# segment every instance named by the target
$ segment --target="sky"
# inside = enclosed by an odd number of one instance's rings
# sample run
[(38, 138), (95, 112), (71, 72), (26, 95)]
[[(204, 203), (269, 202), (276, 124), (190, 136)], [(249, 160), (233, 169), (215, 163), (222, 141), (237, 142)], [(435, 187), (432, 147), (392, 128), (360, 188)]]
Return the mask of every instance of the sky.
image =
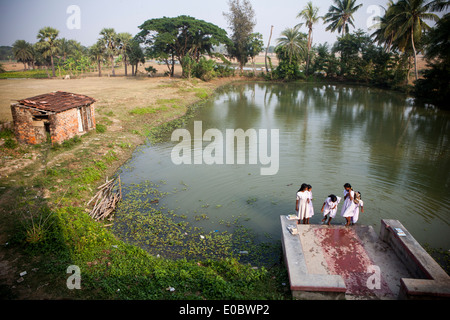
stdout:
[[(222, 13), (229, 11), (228, 0), (81, 0), (0, 0), (0, 45), (11, 45), (17, 40), (25, 40), (32, 43), (37, 42), (36, 35), (41, 27), (50, 26), (60, 30), (59, 37), (76, 40), (85, 46), (91, 46), (100, 38), (99, 33), (103, 28), (114, 28), (116, 32), (128, 32), (134, 35), (140, 31), (138, 26), (150, 18), (175, 17), (181, 15), (188, 15), (215, 24), (230, 33), (227, 22)], [(276, 39), (285, 28), (293, 27), (302, 21), (295, 17), (306, 5), (309, 0), (250, 0), (256, 15), (256, 25), (254, 31), (263, 34), (264, 45), (267, 45), (272, 24), (274, 27), (271, 45), (276, 45)], [(364, 4), (354, 15), (355, 30), (359, 28), (372, 34), (373, 30), (368, 30), (374, 16), (383, 15), (384, 11), (380, 6), (386, 6), (387, 0), (356, 0), (357, 4)], [(314, 26), (313, 39), (314, 44), (327, 42), (332, 45), (336, 40), (338, 34), (325, 31), (326, 26), (321, 21)], [(319, 7), (319, 15), (324, 16), (333, 0), (312, 0), (314, 6)], [(306, 33), (308, 29), (304, 26), (301, 30)]]

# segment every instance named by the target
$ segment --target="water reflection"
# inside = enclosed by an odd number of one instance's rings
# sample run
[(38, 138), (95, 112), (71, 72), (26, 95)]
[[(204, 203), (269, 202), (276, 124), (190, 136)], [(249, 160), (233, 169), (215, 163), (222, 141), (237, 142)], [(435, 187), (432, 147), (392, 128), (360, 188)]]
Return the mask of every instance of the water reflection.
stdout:
[[(295, 193), (302, 182), (313, 184), (315, 214), (310, 223), (319, 223), (321, 219), (320, 208), (327, 195), (333, 193), (341, 195), (344, 182), (349, 182), (362, 193), (366, 213), (359, 218), (361, 223), (375, 226), (378, 231), (380, 218), (399, 219), (421, 242), (449, 249), (450, 188), (449, 113), (425, 109), (421, 106), (411, 105), (404, 94), (372, 88), (325, 84), (292, 84), (240, 83), (223, 87), (185, 127), (192, 130), (194, 121), (203, 121), (203, 130), (210, 128), (225, 129), (280, 129), (280, 171), (274, 176), (259, 176), (259, 165), (174, 166), (170, 160), (170, 151), (174, 144), (170, 142), (144, 148), (144, 152), (136, 153), (133, 159), (134, 169), (124, 173), (124, 182), (134, 182), (138, 179), (165, 180), (169, 189), (183, 181), (189, 186), (188, 190), (168, 196), (166, 205), (173, 210), (181, 205), (182, 214), (209, 213), (212, 230), (217, 220), (242, 214), (248, 217), (248, 225), (279, 239), (279, 215), (293, 213)], [(210, 204), (206, 208), (201, 206), (206, 201)], [(342, 222), (337, 216), (336, 223)]]

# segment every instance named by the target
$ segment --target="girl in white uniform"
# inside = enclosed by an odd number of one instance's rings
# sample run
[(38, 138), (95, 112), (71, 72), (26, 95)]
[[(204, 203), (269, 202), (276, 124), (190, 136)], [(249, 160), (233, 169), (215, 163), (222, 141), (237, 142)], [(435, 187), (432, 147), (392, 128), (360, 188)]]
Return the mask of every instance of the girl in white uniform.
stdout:
[(356, 192), (354, 198), (351, 203), (345, 211), (343, 216), (345, 217), (347, 221), (346, 226), (348, 226), (357, 222), (358, 221), (360, 208), (361, 208), (361, 212), (364, 212), (363, 203), (360, 192)]
[(326, 199), (321, 209), (321, 212), (323, 212), (324, 217), (322, 220), (323, 223), (325, 223), (327, 218), (328, 218), (328, 220), (327, 224), (330, 225), (331, 220), (334, 218), (337, 212), (337, 207), (341, 199), (341, 198), (334, 195), (335, 194), (330, 194)]
[(349, 183), (345, 183), (347, 184), (344, 184), (344, 201), (343, 206), (341, 210), (341, 216), (344, 216), (344, 214), (346, 210), (350, 205), (353, 200), (354, 196), (354, 192), (352, 189), (351, 185)]
[(307, 190), (307, 184), (302, 184), (300, 188), (297, 193), (296, 204), (296, 208), (298, 220), (298, 224), (300, 224), (302, 220), (305, 225), (306, 220), (306, 216), (308, 207), (309, 199), (309, 194)]
[(309, 196), (309, 201), (307, 210), (306, 215), (306, 224), (309, 224), (309, 220), (314, 214), (314, 210), (312, 200), (313, 199), (312, 192), (312, 186), (310, 185), (308, 185), (307, 188)]

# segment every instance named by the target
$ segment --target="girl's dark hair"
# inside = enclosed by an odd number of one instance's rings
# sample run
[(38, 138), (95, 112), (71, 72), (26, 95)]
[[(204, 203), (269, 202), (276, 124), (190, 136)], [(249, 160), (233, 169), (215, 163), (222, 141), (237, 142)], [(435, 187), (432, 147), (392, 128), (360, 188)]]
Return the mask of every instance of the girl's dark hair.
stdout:
[(308, 189), (313, 187), (309, 184), (307, 186)]
[(351, 185), (349, 183), (345, 183), (344, 186), (344, 188), (351, 188)]
[(296, 192), (298, 192), (302, 191), (306, 189), (308, 185), (305, 183), (303, 183), (300, 187), (300, 189)]
[(333, 194), (332, 194), (328, 196), (331, 200), (332, 202), (336, 202), (337, 201), (337, 197)]

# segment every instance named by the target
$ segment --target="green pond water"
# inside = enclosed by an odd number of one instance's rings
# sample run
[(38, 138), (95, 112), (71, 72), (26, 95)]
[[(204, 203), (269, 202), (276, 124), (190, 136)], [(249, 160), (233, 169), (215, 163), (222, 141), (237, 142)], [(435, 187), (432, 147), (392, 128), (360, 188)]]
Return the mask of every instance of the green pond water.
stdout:
[[(268, 167), (258, 158), (256, 164), (250, 164), (247, 157), (244, 164), (226, 164), (224, 155), (224, 164), (175, 164), (170, 154), (180, 141), (171, 141), (170, 135), (161, 143), (144, 145), (138, 148), (131, 159), (119, 171), (125, 190), (125, 199), (140, 189), (139, 202), (145, 203), (145, 208), (156, 208), (177, 216), (178, 222), (188, 223), (201, 234), (231, 232), (236, 221), (270, 241), (280, 240), (280, 215), (294, 214), (296, 193), (301, 183), (311, 183), (315, 213), (309, 222), (313, 224), (320, 223), (322, 216), (320, 209), (328, 194), (342, 196), (344, 183), (350, 182), (354, 189), (361, 192), (365, 212), (360, 214), (358, 223), (373, 226), (378, 233), (381, 219), (398, 219), (420, 243), (446, 250), (450, 248), (449, 224), (450, 214), (450, 114), (415, 104), (403, 94), (379, 89), (344, 85), (300, 83), (282, 84), (252, 83), (239, 83), (222, 87), (184, 125), (194, 140), (194, 120), (202, 123), (202, 133), (211, 128), (223, 133), (223, 154), (229, 144), (225, 139), (227, 129), (254, 129), (257, 133), (266, 128), (269, 138), (267, 143), (258, 138), (258, 149), (263, 143), (272, 152), (270, 130), (279, 129), (278, 171), (272, 175), (261, 175), (261, 168)], [(130, 240), (130, 234), (142, 232), (147, 240), (152, 236), (145, 225), (138, 227), (139, 222), (146, 213), (145, 209), (130, 215), (130, 210), (117, 210), (114, 232)], [(151, 181), (163, 196), (145, 192), (144, 181)], [(211, 142), (192, 143), (192, 157), (198, 149), (204, 150)], [(342, 224), (346, 221), (340, 216), (341, 204), (333, 224)]]

